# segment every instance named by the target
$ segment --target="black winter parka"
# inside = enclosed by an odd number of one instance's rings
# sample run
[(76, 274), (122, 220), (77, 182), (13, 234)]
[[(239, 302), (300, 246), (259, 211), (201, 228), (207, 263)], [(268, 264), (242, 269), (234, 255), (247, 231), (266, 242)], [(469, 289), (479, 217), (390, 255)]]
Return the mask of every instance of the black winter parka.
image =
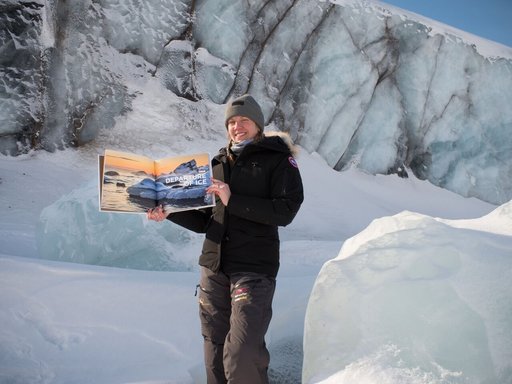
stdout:
[(186, 228), (199, 233), (206, 233), (199, 264), (216, 272), (220, 270), (227, 274), (242, 272), (256, 272), (276, 277), (279, 267), (279, 243), (278, 226), (285, 226), (292, 222), (303, 201), (303, 188), (300, 173), (293, 155), (293, 145), (288, 135), (280, 133), (273, 135), (268, 134), (257, 142), (248, 144), (231, 165), (226, 148), (222, 148), (212, 160), (213, 177), (229, 184), (231, 195), (227, 208), (217, 197), (215, 208), (173, 213), (169, 215), (168, 219)]

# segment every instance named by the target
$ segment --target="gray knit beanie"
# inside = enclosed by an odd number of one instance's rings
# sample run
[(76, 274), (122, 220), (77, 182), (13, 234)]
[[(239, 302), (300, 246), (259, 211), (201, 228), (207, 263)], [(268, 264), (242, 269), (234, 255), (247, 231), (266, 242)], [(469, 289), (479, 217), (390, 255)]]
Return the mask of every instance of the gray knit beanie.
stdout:
[(242, 96), (234, 99), (228, 102), (227, 107), (225, 113), (225, 125), (227, 129), (228, 124), (228, 120), (234, 116), (243, 116), (248, 118), (255, 122), (263, 133), (264, 127), (264, 116), (260, 106), (253, 97), (248, 94), (245, 94)]

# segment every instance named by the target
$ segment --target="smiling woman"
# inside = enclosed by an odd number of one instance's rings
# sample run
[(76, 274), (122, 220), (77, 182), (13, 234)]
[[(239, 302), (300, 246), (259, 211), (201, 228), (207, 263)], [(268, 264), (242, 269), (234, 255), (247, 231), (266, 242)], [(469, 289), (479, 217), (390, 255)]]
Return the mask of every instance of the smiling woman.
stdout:
[(228, 120), (227, 124), (229, 137), (235, 143), (239, 143), (243, 142), (247, 140), (253, 140), (261, 131), (259, 127), (253, 121), (248, 118), (241, 116), (234, 116)]
[[(275, 281), (279, 269), (280, 247), (278, 226), (285, 226), (292, 222), (303, 201), (303, 190), (301, 177), (293, 155), (295, 149), (289, 136), (264, 134), (264, 117), (260, 106), (252, 96), (246, 94), (229, 102), (225, 114), (225, 123), (229, 142), (212, 160), (213, 183), (206, 191), (217, 196), (215, 208), (172, 213), (167, 219), (193, 231), (206, 234), (199, 263), (202, 267), (199, 294), (200, 316), (204, 340), (205, 362), (208, 384), (268, 384), (267, 372), (270, 358), (265, 342), (265, 336), (271, 320)], [(162, 222), (165, 218), (161, 208), (148, 211), (148, 219)]]

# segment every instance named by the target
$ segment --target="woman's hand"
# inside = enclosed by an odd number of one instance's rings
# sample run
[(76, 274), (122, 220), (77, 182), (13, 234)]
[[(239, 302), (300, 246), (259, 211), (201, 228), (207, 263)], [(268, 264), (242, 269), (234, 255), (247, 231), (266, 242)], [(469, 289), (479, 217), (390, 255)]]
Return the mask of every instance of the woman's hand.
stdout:
[(224, 205), (227, 206), (230, 198), (231, 197), (231, 193), (229, 185), (219, 180), (212, 178), (211, 177), (212, 183), (213, 184), (209, 186), (206, 191), (208, 193), (213, 193), (218, 196)]
[(162, 205), (159, 206), (153, 209), (149, 209), (147, 212), (147, 219), (155, 221), (160, 222), (166, 219), (167, 215), (164, 211)]

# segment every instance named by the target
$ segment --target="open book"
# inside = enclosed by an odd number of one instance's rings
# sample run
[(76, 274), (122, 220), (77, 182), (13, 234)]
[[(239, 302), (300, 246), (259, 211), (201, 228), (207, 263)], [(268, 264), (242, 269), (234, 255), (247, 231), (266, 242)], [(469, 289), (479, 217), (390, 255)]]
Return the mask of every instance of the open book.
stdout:
[(211, 184), (211, 173), (210, 158), (208, 153), (204, 153), (171, 157), (157, 160), (134, 154), (110, 150), (105, 150), (104, 155), (99, 155), (99, 191), (100, 211), (113, 212), (146, 213), (148, 209), (162, 205), (166, 213), (210, 207), (215, 205), (214, 196), (205, 192)]

